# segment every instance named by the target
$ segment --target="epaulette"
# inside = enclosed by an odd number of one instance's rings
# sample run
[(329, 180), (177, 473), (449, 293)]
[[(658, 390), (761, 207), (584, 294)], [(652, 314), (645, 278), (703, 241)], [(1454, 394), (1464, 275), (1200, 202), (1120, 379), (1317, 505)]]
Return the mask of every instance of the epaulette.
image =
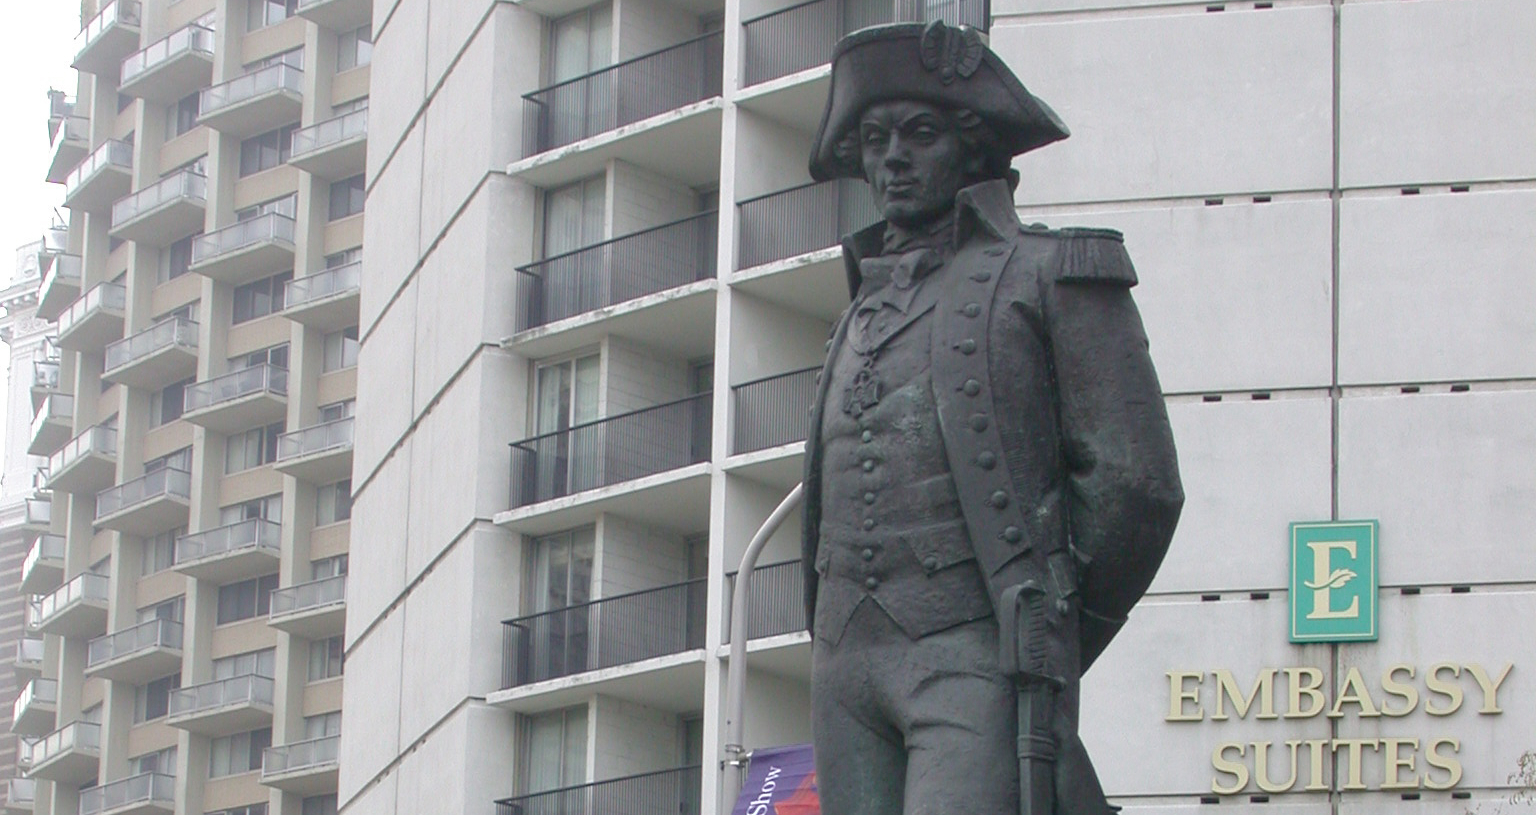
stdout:
[(1123, 233), (1110, 229), (1075, 227), (1060, 229), (1057, 234), (1062, 238), (1057, 282), (1115, 285), (1129, 288), (1136, 285), (1138, 281), (1132, 262), (1124, 246)]

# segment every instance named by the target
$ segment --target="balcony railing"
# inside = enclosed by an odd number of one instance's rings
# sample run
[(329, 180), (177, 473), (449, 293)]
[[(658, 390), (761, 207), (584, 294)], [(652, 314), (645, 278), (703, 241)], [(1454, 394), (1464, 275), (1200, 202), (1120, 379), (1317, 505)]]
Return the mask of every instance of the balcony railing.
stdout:
[(65, 182), (65, 194), (67, 198), (73, 195), (84, 184), (106, 167), (116, 167), (128, 174), (133, 169), (133, 148), (129, 143), (116, 139), (109, 139), (104, 142), (70, 173)]
[(141, 6), (139, 0), (111, 0), (99, 12), (76, 36), (74, 44), (77, 57), (97, 41), (104, 32), (116, 25), (140, 26), (141, 22)]
[(667, 655), (703, 647), (706, 588), (704, 579), (696, 579), (504, 621), (503, 689)]
[(906, 0), (809, 0), (743, 22), (744, 86), (749, 86), (829, 62), (836, 42), (845, 34), (866, 26), (896, 22), (926, 22), (940, 18), (950, 25), (966, 25), (986, 31), (990, 21), (990, 3), (986, 0), (949, 0), (940, 4), (918, 3)]
[(732, 454), (741, 454), (804, 440), (808, 433), (808, 408), (814, 400), (819, 367), (809, 367), (732, 386), (733, 425), (732, 430)]
[[(757, 567), (753, 572), (748, 590), (748, 614), (746, 622), (746, 635), (748, 640), (807, 630), (804, 595), (804, 575), (801, 559)], [(731, 629), (732, 599), (738, 572), (729, 572), (726, 577), (726, 599), (723, 630), (724, 640), (728, 642)]]
[(881, 220), (867, 185), (863, 182), (844, 179), (800, 186), (743, 201), (738, 204), (740, 236), (737, 268), (743, 269), (825, 248), (838, 246), (843, 236)]
[(341, 293), (355, 293), (360, 291), (362, 261), (355, 261), (344, 265), (326, 269), (317, 273), (296, 278), (287, 282), (284, 288), (284, 309), (306, 305)]
[(520, 268), (518, 330), (524, 330), (647, 295), (679, 287), (714, 276), (718, 213), (711, 211), (562, 254)]
[(367, 134), (368, 108), (364, 108), (303, 128), (293, 133), (291, 144), (290, 156), (297, 158)]
[(512, 443), (511, 506), (515, 508), (566, 495), (628, 481), (705, 461), (710, 457), (711, 393), (705, 392), (684, 399), (586, 423)]
[(171, 620), (153, 619), (123, 630), (93, 639), (88, 644), (88, 670), (133, 654), (157, 648), (181, 650), (183, 641), (183, 624)]
[(234, 705), (272, 704), (274, 684), (271, 678), (253, 674), (247, 674), (173, 690), (169, 699), (169, 715), (173, 717), (194, 714)]
[(346, 590), (346, 574), (331, 577), (274, 590), (271, 595), (269, 617), (276, 617), (345, 602)]
[(29, 745), (23, 742), (20, 762), (33, 769), (67, 751), (80, 750), (98, 751), (100, 747), (100, 725), (92, 722), (77, 721), (65, 725)]
[(263, 755), (262, 776), (272, 776), (289, 772), (310, 769), (337, 763), (339, 752), (339, 735), (331, 735), (283, 745), (265, 748)]
[(31, 779), (21, 778), (6, 779), (5, 794), (5, 806), (0, 808), (19, 809), (31, 809), (35, 801), (35, 781)]
[(189, 170), (183, 170), (167, 177), (115, 203), (112, 208), (112, 226), (116, 228), (148, 212), (177, 201), (206, 203), (206, 176)]
[(287, 395), (288, 370), (265, 363), (232, 372), (201, 382), (190, 385), (184, 391), (183, 406), (184, 412), (190, 412), (258, 393), (268, 393), (278, 395)]
[(281, 541), (281, 523), (258, 518), (253, 518), (178, 538), (176, 542), (175, 561), (179, 564), (227, 554), (245, 549), (269, 551), (275, 558), (280, 553)]
[(58, 361), (35, 360), (33, 364), (33, 389), (41, 391), (58, 391), (60, 384), (60, 365)]
[(44, 658), (45, 650), (44, 640), (39, 637), (23, 637), (16, 640), (16, 644), (14, 662), (21, 665), (39, 665)]
[(101, 519), (121, 511), (160, 497), (173, 497), (190, 500), (191, 475), (188, 471), (171, 468), (162, 468), (98, 493), (96, 501), (96, 519)]
[(83, 116), (69, 115), (57, 120), (57, 127), (50, 123), (50, 146), (51, 154), (45, 177), (50, 183), (64, 183), (77, 163), (87, 152), (89, 145), (89, 119)]
[(110, 373), (116, 369), (144, 358), (158, 351), (173, 346), (179, 346), (195, 352), (198, 346), (198, 323), (179, 316), (164, 320), (140, 332), (109, 344), (105, 350), (104, 374)]
[(45, 622), (73, 604), (84, 601), (107, 602), (109, 590), (109, 582), (106, 576), (94, 573), (86, 572), (78, 575), (51, 593), (42, 597), (38, 609), (38, 622)]
[(495, 801), (498, 815), (698, 815), (700, 811), (701, 767), (693, 766), (637, 775), (524, 795)]
[(25, 524), (30, 527), (43, 528), (51, 526), (51, 512), (52, 504), (51, 500), (28, 498), (25, 504)]
[(294, 218), (274, 212), (231, 225), (198, 237), (193, 244), (191, 262), (193, 266), (206, 261), (256, 244), (273, 241), (282, 241), (293, 244), (295, 229)]
[[(40, 445), (57, 444), (53, 440), (58, 438), (59, 432), (67, 436), (74, 411), (74, 400), (71, 394), (53, 393), (46, 396), (36, 411), (30, 425), (30, 430), (33, 447)], [(32, 449), (28, 451), (37, 454), (49, 453), (52, 449)], [(50, 431), (44, 436), (45, 428)]]
[(55, 319), (78, 296), (82, 281), (82, 263), (79, 255), (60, 253), (53, 256), (46, 271), (42, 277), (38, 287), (39, 311), (42, 319)]
[(93, 454), (115, 459), (117, 451), (117, 432), (115, 428), (98, 425), (89, 428), (52, 455), (49, 460), (50, 473), (57, 474), (66, 469), (82, 457)]
[[(18, 695), (13, 704), (13, 723), (22, 719), (26, 711), (36, 705), (56, 705), (58, 698), (58, 691), (57, 682), (52, 679), (37, 678), (25, 684)], [(49, 715), (49, 722), (45, 727), (52, 728), (51, 715)]]
[(276, 462), (281, 462), (321, 452), (326, 450), (352, 446), (353, 440), (354, 420), (351, 416), (283, 434), (279, 436)]
[(722, 75), (722, 32), (715, 31), (656, 52), (624, 61), (525, 95), (524, 156), (528, 157), (721, 94)]
[(126, 287), (122, 284), (108, 281), (95, 285), (72, 303), (59, 318), (57, 322), (59, 334), (63, 334), (94, 313), (104, 309), (120, 312), (126, 308)]
[(304, 72), (284, 63), (278, 63), (238, 77), (221, 84), (201, 90), (200, 115), (206, 118), (222, 109), (231, 107), (272, 91), (287, 90), (298, 94), (302, 89)]
[(140, 75), (159, 66), (174, 57), (187, 53), (201, 53), (211, 57), (214, 49), (214, 32), (207, 28), (193, 24), (178, 30), (126, 58), (122, 63), (120, 84), (127, 84)]
[(159, 773), (143, 773), (103, 785), (81, 790), (79, 798), (79, 815), (99, 815), (104, 812), (116, 811), (131, 804), (144, 804), (161, 801), (169, 806), (174, 800), (176, 776)]
[(21, 572), (22, 582), (27, 582), (27, 577), (42, 563), (48, 563), (56, 570), (62, 568), (62, 564), (65, 554), (65, 536), (56, 534), (44, 534), (39, 536), (29, 549), (24, 561)]

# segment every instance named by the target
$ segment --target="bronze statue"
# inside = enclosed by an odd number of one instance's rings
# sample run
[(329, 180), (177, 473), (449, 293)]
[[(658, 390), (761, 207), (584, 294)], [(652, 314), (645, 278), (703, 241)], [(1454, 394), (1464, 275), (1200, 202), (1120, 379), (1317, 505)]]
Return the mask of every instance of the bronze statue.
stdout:
[(814, 403), (806, 456), (804, 530), (807, 611), (813, 637), (813, 729), (821, 799), (827, 815), (1080, 815), (1112, 812), (1077, 733), (1079, 678), (1110, 641), (1151, 581), (1170, 541), (1183, 499), (1165, 407), (1130, 290), (1137, 278), (1118, 232), (1021, 226), (1014, 209), (1012, 157), (1069, 135), (1052, 110), (1029, 94), (976, 31), (937, 23), (878, 26), (851, 33), (835, 49), (828, 102), (809, 167), (814, 178), (864, 177), (886, 221), (845, 238), (844, 253), (853, 302), (835, 327)]

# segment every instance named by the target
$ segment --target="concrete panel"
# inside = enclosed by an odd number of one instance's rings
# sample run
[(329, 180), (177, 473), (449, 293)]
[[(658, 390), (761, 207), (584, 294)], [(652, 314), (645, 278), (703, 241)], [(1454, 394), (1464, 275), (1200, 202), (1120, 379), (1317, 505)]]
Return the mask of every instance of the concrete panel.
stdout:
[(995, 18), (1009, 15), (1108, 10), (1160, 6), (1189, 5), (1190, 0), (997, 0), (992, 5), (992, 13)]
[(1345, 198), (1341, 203), (1339, 374), (1344, 384), (1536, 377), (1536, 276), (1524, 272), (1530, 267), (1531, 224), (1536, 223), (1536, 190), (1407, 196)]
[[(396, 808), (398, 777), (397, 772), (391, 772), (383, 776), (373, 785), (359, 791), (359, 780), (349, 779), (349, 769), (340, 769), (341, 779), (338, 786), (340, 790), (350, 790), (355, 797), (350, 798), (345, 794), (339, 795), (340, 807), (339, 812), (345, 815), (394, 815), (398, 812), (413, 812)], [(342, 740), (342, 750), (345, 755), (347, 737), (344, 733)]]
[(350, 550), (346, 642), (351, 645), (397, 599), (404, 588), (407, 553), (407, 517), (402, 518), (403, 508), (408, 507), (408, 489), (413, 443), (408, 439), (378, 470), (374, 477), (364, 483), (354, 480), (352, 537), (359, 545)]
[(1529, 530), (1536, 527), (1536, 452), (1536, 391), (1475, 392), (1344, 398), (1339, 408), (1339, 512), (1343, 518), (1373, 518), (1381, 520), (1380, 576), (1384, 585), (1436, 585), (1514, 581), (1536, 579), (1536, 548), (1530, 546)]
[(365, 481), (389, 451), (401, 438), (413, 420), (414, 362), (416, 346), (416, 285), (413, 279), (379, 322), (377, 329), (363, 338), (358, 356), (357, 399), (357, 420), (354, 444), (354, 481)]
[(515, 737), (514, 716), (501, 710), (474, 704), (456, 712), (403, 760), (399, 769), (399, 801), (394, 812), (405, 813), (449, 812), (470, 815), (495, 815), (494, 799), (512, 795)]
[(1340, 175), (1345, 187), (1536, 177), (1536, 57), (1536, 5), (1524, 0), (1426, 0), (1412, 3), (1345, 3), (1340, 20)]
[[(1291, 709), (1287, 674), (1282, 672), (1273, 680), (1273, 718), (1267, 718), (1261, 697), (1240, 717), (1230, 697), (1218, 698), (1219, 682), (1212, 672), (1227, 670), (1245, 698), (1263, 669), (1307, 666), (1321, 669), (1324, 682), (1330, 661), (1328, 645), (1295, 646), (1287, 641), (1287, 603), (1283, 597), (1263, 601), (1239, 600), (1204, 603), (1180, 601), (1145, 602), (1132, 613), (1129, 623), (1084, 679), (1081, 734), (1109, 795), (1210, 795), (1216, 782), (1231, 783), (1233, 778), (1213, 770), (1213, 751), (1222, 744), (1330, 738), (1330, 720), (1323, 716), (1284, 718)], [(1198, 721), (1167, 721), (1175, 701), (1169, 672), (1189, 672), (1182, 689), (1194, 697), (1182, 702), (1182, 715)], [(1310, 784), (1304, 769), (1297, 787)], [(1254, 751), (1249, 747), (1246, 759), (1251, 770)]]
[(371, 180), (386, 169), (385, 160), (396, 149), (425, 100), (429, 0), (404, 0), (392, 13), (387, 25), (379, 28), (385, 16), (376, 6), (374, 18), (376, 33), (371, 66), (371, 83), (374, 88), (390, 88), (390, 93), (381, 93), (370, 99), (367, 165)]
[[(361, 639), (353, 643), (347, 654), (347, 672), (367, 680), (346, 682), (343, 689), (343, 709), (354, 713), (347, 716), (339, 754), (341, 772), (338, 791), (340, 800), (349, 800), (366, 784), (388, 766), (400, 753), (400, 717), (394, 712), (407, 706), (401, 696), (401, 667), (407, 664), (403, 650), (403, 612), (397, 610), (384, 618)], [(359, 812), (388, 811), (360, 809)]]
[(1161, 593), (1285, 589), (1288, 575), (1288, 523), (1328, 517), (1331, 509), (1331, 406), (1326, 398), (1297, 398), (1258, 402), (1180, 403), (1169, 405), (1186, 501), (1170, 551), (1150, 590)]
[(1325, 189), (1331, 184), (1332, 12), (1326, 5), (1214, 14), (1203, 13), (1125, 17), (1096, 17), (1063, 21), (1001, 21), (992, 31), (992, 46), (1015, 70), (1023, 82), (1059, 113), (1074, 135), (1069, 140), (1025, 156), (1017, 164), (1023, 175), (1020, 203), (1139, 199), (1229, 192)]
[[(364, 226), (364, 252), (360, 305), (360, 332), (367, 334), (421, 258), (419, 226), (421, 216), (422, 128), (414, 128), (391, 162), (387, 172), (376, 178), (369, 192), (368, 214)], [(380, 166), (370, 159), (369, 168)]]
[[(470, 40), (481, 35), (480, 24), (491, 8), (497, 5), (497, 0), (429, 0), (430, 27), (427, 36), (426, 84), (429, 89), (436, 87), (450, 64), (464, 51)], [(454, 70), (454, 80), (459, 81), (465, 65), (461, 63)], [(482, 86), (482, 92), (489, 96), (489, 86)], [(489, 76), (479, 76), (480, 81), (488, 80)]]
[[(1134, 291), (1164, 391), (1178, 393), (1328, 386), (1331, 379), (1332, 285), (1332, 207), (1326, 199), (1255, 204), (1248, 199), (1219, 206), (1189, 205), (1088, 213), (1054, 212), (1044, 218), (1052, 226), (1103, 226), (1123, 231), (1141, 283)], [(1020, 215), (1027, 223), (1036, 219), (1026, 211)]]
[(1529, 808), (1528, 797), (1515, 798), (1518, 791), (1496, 791), (1457, 789), (1457, 793), (1466, 793), (1468, 797), (1462, 800), (1451, 799), (1449, 792), (1420, 792), (1419, 800), (1404, 800), (1399, 792), (1359, 792), (1342, 796), (1338, 812), (1342, 815), (1453, 815), (1510, 813)]
[[(1381, 641), (1340, 646), (1340, 670), (1358, 669), (1372, 698), (1366, 702), (1383, 715), (1370, 717), (1368, 708), (1351, 704), (1337, 721), (1340, 738), (1415, 738), (1418, 744), (1398, 746), (1400, 759), (1416, 756), (1415, 765), (1399, 767), (1398, 783), (1428, 790), (1442, 789), (1451, 778), (1448, 770), (1426, 765), (1432, 745), (1442, 764), (1459, 763), (1462, 773), (1457, 786), (1491, 788), (1506, 786), (1520, 770), (1521, 756), (1536, 748), (1536, 646), (1536, 593), (1529, 590), (1464, 594), (1384, 595), (1381, 601)], [(1361, 780), (1373, 790), (1382, 786), (1386, 748), (1378, 748), (1363, 761)], [(1414, 689), (1417, 700), (1381, 693), (1382, 675), (1397, 664), (1409, 666), (1394, 673), (1393, 679)], [(1468, 625), (1470, 620), (1498, 621), (1489, 625)], [(1455, 738), (1456, 746), (1436, 742)]]
[[(1221, 812), (1225, 815), (1326, 815), (1332, 815), (1332, 808), (1325, 793), (1291, 794), (1264, 802), (1256, 802), (1243, 798), (1231, 797), (1221, 800)], [(1112, 797), (1111, 803), (1121, 806), (1127, 815), (1209, 815), (1209, 805), (1202, 804), (1197, 797), (1184, 802), (1170, 802), (1165, 799), (1148, 800), (1131, 797)]]

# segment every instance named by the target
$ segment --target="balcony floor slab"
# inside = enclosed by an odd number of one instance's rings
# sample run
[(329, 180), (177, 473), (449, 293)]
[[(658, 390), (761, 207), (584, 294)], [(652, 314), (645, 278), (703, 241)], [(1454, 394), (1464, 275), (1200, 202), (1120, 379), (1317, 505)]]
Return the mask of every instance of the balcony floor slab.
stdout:
[(65, 206), (71, 209), (95, 212), (104, 210), (131, 191), (132, 174), (129, 168), (113, 164), (109, 164), (96, 171), (93, 176), (72, 190), (67, 191), (63, 202)]
[(285, 459), (274, 463), (273, 468), (285, 475), (289, 475), (307, 483), (319, 485), (330, 484), (350, 476), (353, 462), (353, 444), (348, 444)]
[(341, 634), (344, 632), (346, 606), (344, 601), (337, 602), (291, 612), (270, 615), (268, 625), (298, 637), (311, 641)]
[(271, 725), (273, 711), (271, 705), (246, 702), (239, 702), (218, 707), (173, 715), (165, 719), (166, 725), (210, 737), (224, 736)]
[(297, 92), (283, 88), (277, 88), (203, 114), (197, 122), (223, 134), (243, 139), (269, 130), (277, 125), (296, 122), (300, 119), (302, 108), (302, 95)]
[(17, 714), (13, 714), (13, 719), (10, 725), (10, 733), (32, 737), (43, 736), (53, 731), (56, 727), (56, 704), (35, 699)]
[(182, 418), (191, 423), (225, 435), (238, 431), (275, 422), (286, 416), (286, 395), (263, 390), (232, 399), (225, 400), (195, 410), (183, 412)]
[(618, 335), (643, 342), (649, 346), (685, 357), (706, 355), (714, 342), (714, 314), (718, 281), (706, 279), (553, 322), (517, 333), (503, 342), (503, 347), (533, 358), (545, 358), (593, 344), (606, 335)]
[(71, 171), (89, 155), (89, 145), (85, 139), (71, 139), (61, 135), (61, 141), (55, 144), (45, 178), (48, 183), (64, 184)]
[(294, 259), (294, 248), (292, 244), (282, 240), (265, 240), (225, 252), (202, 260), (191, 266), (190, 270), (221, 283), (237, 286), (280, 271), (293, 265)]
[(830, 85), (830, 64), (823, 64), (744, 88), (735, 99), (740, 107), (801, 131), (810, 137), (817, 132)]
[(357, 324), (360, 311), (360, 290), (354, 288), (286, 307), (280, 312), (281, 316), (310, 327), (325, 330), (335, 330)]
[(18, 593), (25, 595), (39, 595), (49, 593), (63, 584), (64, 564), (62, 559), (45, 558), (35, 562), (30, 570), (25, 571), (17, 588)]
[(366, 133), (358, 135), (291, 157), (288, 163), (301, 170), (330, 181), (334, 181), (352, 177), (364, 172), (367, 141)]
[(372, 14), (372, 0), (320, 0), (301, 5), (297, 10), (297, 15), (310, 20), (333, 31), (344, 32), (353, 30), (370, 21)]
[(78, 786), (96, 781), (100, 758), (98, 750), (91, 748), (72, 748), (53, 755), (33, 766), (26, 774), (30, 778)]
[(176, 563), (173, 567), (176, 571), (197, 579), (207, 581), (215, 585), (223, 585), (273, 572), (280, 560), (280, 553), (276, 549), (247, 545), (188, 561)]
[(48, 456), (55, 452), (72, 437), (69, 416), (55, 416), (45, 420), (29, 443), (27, 450), (30, 455), (43, 456)]
[(91, 637), (104, 633), (107, 620), (106, 600), (87, 600), (78, 601), (55, 613), (39, 624), (36, 629), (41, 633), (76, 638)]
[(730, 278), (732, 288), (786, 307), (799, 313), (810, 315), (833, 324), (850, 302), (840, 247), (829, 247), (733, 273)]
[(304, 797), (336, 791), (338, 780), (338, 762), (332, 761), (307, 767), (303, 767), (272, 774), (262, 771), (261, 784)]
[(123, 336), (124, 318), (123, 312), (99, 307), (95, 312), (75, 322), (57, 336), (55, 344), (62, 349), (84, 352), (100, 352), (106, 344)]
[(508, 168), (508, 173), (538, 187), (549, 188), (603, 172), (608, 161), (616, 159), (638, 165), (685, 184), (698, 186), (714, 180), (719, 167), (722, 100), (714, 97), (673, 110), (514, 162)]
[(120, 239), (163, 245), (202, 230), (205, 221), (206, 201), (188, 197), (178, 197), (136, 215), (120, 224), (114, 224), (110, 230), (110, 235)]
[(141, 537), (151, 536), (186, 524), (189, 517), (190, 500), (178, 496), (162, 494), (122, 508), (109, 514), (97, 517), (94, 522), (95, 526)]
[(157, 391), (170, 384), (191, 376), (196, 372), (198, 357), (197, 348), (171, 344), (143, 355), (138, 358), (103, 372), (102, 379), (144, 390)]
[(512, 531), (527, 535), (545, 534), (594, 522), (599, 514), (612, 513), (660, 527), (686, 533), (707, 525), (711, 465), (706, 461), (681, 468), (524, 506), (497, 514), (493, 522)]
[(95, 677), (137, 685), (142, 685), (150, 680), (170, 674), (178, 670), (182, 664), (182, 649), (162, 646), (154, 646), (132, 652), (87, 668), (84, 674), (88, 677)]
[(173, 104), (188, 95), (210, 85), (213, 77), (213, 58), (211, 54), (193, 50), (185, 50), (123, 82), (118, 89), (122, 93), (161, 105)]
[(54, 321), (81, 295), (79, 279), (56, 277), (47, 286), (39, 288), (39, 297), (35, 315), (40, 319)]
[(73, 493), (84, 493), (93, 494), (112, 485), (116, 471), (116, 459), (93, 453), (89, 453), (77, 458), (67, 466), (51, 473), (47, 483), (50, 489)]
[(802, 481), (803, 473), (803, 458), (805, 441), (798, 441), (786, 444), (731, 456), (723, 463), (723, 469), (731, 475), (751, 480), (786, 493)]
[(548, 680), (494, 692), (487, 696), (487, 703), (518, 713), (529, 714), (547, 711), (581, 703), (595, 694), (615, 696), (661, 710), (684, 713), (695, 710), (704, 692), (704, 649), (690, 651)]

